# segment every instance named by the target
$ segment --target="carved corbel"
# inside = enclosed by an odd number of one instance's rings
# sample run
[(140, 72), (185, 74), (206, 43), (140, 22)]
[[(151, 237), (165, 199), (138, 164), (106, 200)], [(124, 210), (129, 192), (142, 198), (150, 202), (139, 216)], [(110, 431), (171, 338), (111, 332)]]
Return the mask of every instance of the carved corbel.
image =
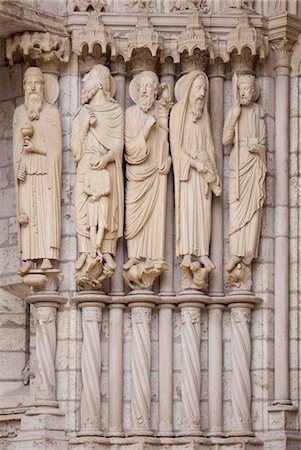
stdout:
[(268, 53), (268, 38), (260, 31), (251, 26), (251, 22), (248, 16), (240, 17), (239, 23), (235, 30), (229, 33), (226, 43), (226, 47), (227, 51), (231, 56), (234, 72), (245, 73), (254, 73), (254, 66), (257, 55), (261, 60), (265, 59)]
[(46, 70), (53, 73), (57, 72), (59, 63), (67, 63), (70, 58), (70, 46), (69, 37), (65, 37), (47, 32), (24, 32), (22, 35), (18, 34), (6, 40), (6, 56), (10, 65), (12, 65), (23, 57), (31, 66), (35, 63), (40, 66), (51, 65), (53, 70)]
[(85, 73), (91, 69), (96, 64), (106, 64), (108, 56), (108, 52), (113, 58), (116, 56), (116, 48), (113, 34), (109, 28), (105, 27), (98, 13), (91, 13), (88, 18), (88, 22), (85, 28), (77, 29), (73, 30), (72, 35), (72, 49), (80, 58), (81, 73)]
[(204, 70), (209, 60), (214, 61), (214, 49), (212, 41), (209, 34), (204, 29), (201, 23), (199, 15), (197, 14), (192, 16), (191, 20), (186, 27), (186, 29), (179, 35), (177, 44), (178, 52), (181, 56), (182, 69), (182, 73), (186, 73), (191, 70), (194, 69)]

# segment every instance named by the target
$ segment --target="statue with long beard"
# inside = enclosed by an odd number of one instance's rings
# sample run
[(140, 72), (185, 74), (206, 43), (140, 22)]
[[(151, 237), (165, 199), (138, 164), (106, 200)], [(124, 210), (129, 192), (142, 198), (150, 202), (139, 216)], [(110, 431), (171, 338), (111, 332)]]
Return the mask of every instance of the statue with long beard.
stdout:
[(60, 196), (62, 147), (60, 118), (58, 108), (46, 101), (43, 94), (45, 81), (42, 71), (36, 67), (31, 67), (26, 70), (23, 81), (25, 96), (24, 104), (16, 108), (13, 120), (13, 159), (15, 178), (18, 233), (19, 248), (24, 262), (18, 273), (23, 277), (35, 266), (35, 268), (45, 271), (54, 267), (53, 261), (57, 261), (59, 257), (60, 241), (60, 225), (61, 221)]

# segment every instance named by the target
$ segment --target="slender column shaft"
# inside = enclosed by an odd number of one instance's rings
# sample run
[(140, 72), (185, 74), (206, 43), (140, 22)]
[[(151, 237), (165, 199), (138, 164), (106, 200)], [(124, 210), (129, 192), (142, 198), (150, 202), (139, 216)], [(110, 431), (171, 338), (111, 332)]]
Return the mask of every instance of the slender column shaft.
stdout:
[(201, 357), (200, 352), (201, 330), (201, 309), (204, 304), (184, 304), (179, 305), (181, 309), (181, 316), (182, 326), (181, 331), (182, 361), (182, 420), (180, 435), (193, 435), (198, 436), (202, 434), (200, 427), (201, 414), (200, 409), (201, 381)]
[[(214, 124), (212, 127), (212, 133), (213, 141), (216, 153), (216, 161), (219, 177), (223, 182), (223, 151), (222, 138), (224, 115), (224, 64), (221, 60), (217, 60), (209, 75), (210, 83), (210, 112), (211, 118), (214, 118)], [(216, 267), (210, 275), (210, 282), (209, 287), (211, 295), (218, 296), (223, 295), (224, 287), (223, 272), (224, 274), (223, 259), (223, 196), (217, 197), (213, 196), (212, 207), (212, 237), (210, 247), (210, 252), (211, 258)]]
[(151, 324), (152, 304), (144, 303), (134, 303), (130, 305), (131, 309), (132, 327), (132, 398), (131, 406), (132, 424), (132, 430), (130, 434), (137, 435), (153, 435), (150, 430), (151, 412), (151, 386), (150, 382), (151, 360)]
[(173, 343), (172, 328), (173, 312), (174, 306), (170, 304), (159, 305), (159, 434), (161, 436), (171, 436), (173, 433)]
[(290, 69), (289, 65), (291, 45), (284, 39), (272, 45), (276, 58), (275, 115), (275, 218), (274, 222), (275, 246), (275, 284), (274, 288), (275, 304), (275, 384), (274, 403), (290, 404), (289, 373), (289, 335), (288, 331), (289, 325), (289, 73)]
[(251, 312), (252, 304), (245, 303), (241, 304), (234, 303), (228, 306), (231, 308), (231, 323), (232, 327), (231, 344), (232, 372), (232, 384), (231, 393), (233, 420), (233, 428), (232, 433), (235, 435), (252, 435), (251, 428), (251, 378), (250, 374), (251, 356), (251, 343), (250, 332)]
[(123, 354), (123, 313), (124, 305), (109, 305), (109, 436), (119, 436), (123, 435)]
[(81, 429), (79, 435), (101, 435), (100, 420), (101, 395), (100, 390), (101, 362), (101, 346), (100, 337), (102, 318), (102, 310), (104, 304), (91, 303), (87, 304), (80, 304), (82, 311), (82, 325), (83, 333), (82, 356), (82, 366), (81, 364), (82, 378), (81, 409)]
[[(172, 169), (168, 175), (167, 186), (167, 202), (166, 217), (165, 257), (166, 261), (169, 266), (169, 270), (163, 271), (160, 277), (160, 295), (169, 295), (173, 294), (173, 275), (174, 245), (174, 209), (173, 207), (174, 201), (173, 176)], [(161, 65), (161, 74), (160, 79), (161, 83), (167, 83), (170, 88), (172, 98), (173, 98), (174, 88), (175, 66), (172, 60)]]
[(55, 365), (56, 343), (56, 307), (36, 303), (36, 349), (37, 369), (35, 387), (35, 404), (51, 404), (56, 405), (56, 386)]
[[(125, 110), (126, 104), (126, 64), (122, 58), (118, 58), (115, 62), (111, 63), (111, 68), (112, 74), (116, 83), (116, 92), (115, 97), (117, 101), (123, 110)], [(122, 275), (124, 260), (125, 260), (124, 251), (124, 239), (122, 236), (117, 243), (117, 249), (115, 259), (117, 265), (114, 273), (111, 279), (111, 295), (124, 295), (124, 291), (123, 274)]]
[(209, 432), (211, 436), (217, 436), (222, 434), (223, 428), (223, 363), (222, 330), (223, 330), (222, 323), (224, 305), (216, 304), (208, 306), (209, 323), (208, 330), (208, 386), (209, 408)]

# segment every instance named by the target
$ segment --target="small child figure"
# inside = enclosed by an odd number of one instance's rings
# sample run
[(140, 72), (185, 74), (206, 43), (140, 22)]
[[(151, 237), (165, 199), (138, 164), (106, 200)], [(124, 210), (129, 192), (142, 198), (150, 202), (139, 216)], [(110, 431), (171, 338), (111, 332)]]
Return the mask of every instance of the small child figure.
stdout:
[(90, 230), (90, 237), (92, 248), (91, 257), (95, 258), (97, 256), (102, 257), (101, 246), (104, 236), (105, 231), (108, 227), (107, 223), (109, 204), (108, 196), (111, 188), (110, 183), (110, 175), (108, 170), (104, 169), (94, 169), (93, 167), (98, 161), (94, 160), (96, 155), (93, 155), (90, 160), (91, 166), (85, 176), (84, 183), (84, 192), (89, 196), (88, 203), (88, 226)]

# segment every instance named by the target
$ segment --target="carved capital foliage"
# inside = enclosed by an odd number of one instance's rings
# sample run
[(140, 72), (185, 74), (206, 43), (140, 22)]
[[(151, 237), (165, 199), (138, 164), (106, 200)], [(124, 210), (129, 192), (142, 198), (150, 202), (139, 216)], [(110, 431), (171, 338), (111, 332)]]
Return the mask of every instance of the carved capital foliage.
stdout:
[(230, 32), (227, 38), (227, 52), (231, 54), (235, 52), (240, 56), (242, 55), (244, 49), (249, 49), (252, 56), (258, 55), (261, 59), (265, 59), (268, 53), (268, 40), (266, 36), (260, 31), (251, 26), (249, 17), (245, 16), (240, 18), (240, 22), (234, 31)]
[(111, 54), (113, 57), (116, 55), (116, 51), (114, 39), (113, 34), (110, 29), (105, 27), (100, 18), (97, 14), (90, 14), (88, 22), (86, 27), (79, 29), (73, 30), (72, 35), (72, 48), (75, 53), (79, 55), (86, 53), (93, 55), (96, 51), (95, 45), (100, 46), (102, 55), (106, 53), (108, 47), (110, 48)]
[(285, 36), (284, 38), (277, 40), (273, 41), (271, 45), (271, 47), (274, 53), (275, 57), (275, 69), (282, 68), (290, 68), (290, 63), (293, 45), (291, 41), (289, 41)]
[(204, 51), (209, 54), (210, 59), (214, 60), (214, 53), (213, 44), (211, 40), (210, 36), (204, 29), (200, 21), (199, 15), (193, 15), (191, 22), (187, 26), (185, 30), (179, 35), (178, 40), (178, 51), (181, 55), (186, 49), (188, 56), (192, 56), (195, 49), (199, 49), (200, 51)]
[(69, 37), (64, 37), (46, 32), (24, 32), (23, 34), (14, 36), (6, 40), (6, 56), (9, 61), (9, 64), (12, 64), (22, 56), (27, 60), (31, 61), (48, 62), (58, 62), (65, 63), (69, 61), (70, 55), (70, 46)]
[(182, 324), (198, 324), (200, 323), (201, 313), (199, 308), (183, 308), (181, 312), (181, 320)]
[(36, 316), (36, 320), (39, 325), (49, 324), (50, 323), (55, 322), (56, 316), (56, 308), (50, 307), (37, 307)]

